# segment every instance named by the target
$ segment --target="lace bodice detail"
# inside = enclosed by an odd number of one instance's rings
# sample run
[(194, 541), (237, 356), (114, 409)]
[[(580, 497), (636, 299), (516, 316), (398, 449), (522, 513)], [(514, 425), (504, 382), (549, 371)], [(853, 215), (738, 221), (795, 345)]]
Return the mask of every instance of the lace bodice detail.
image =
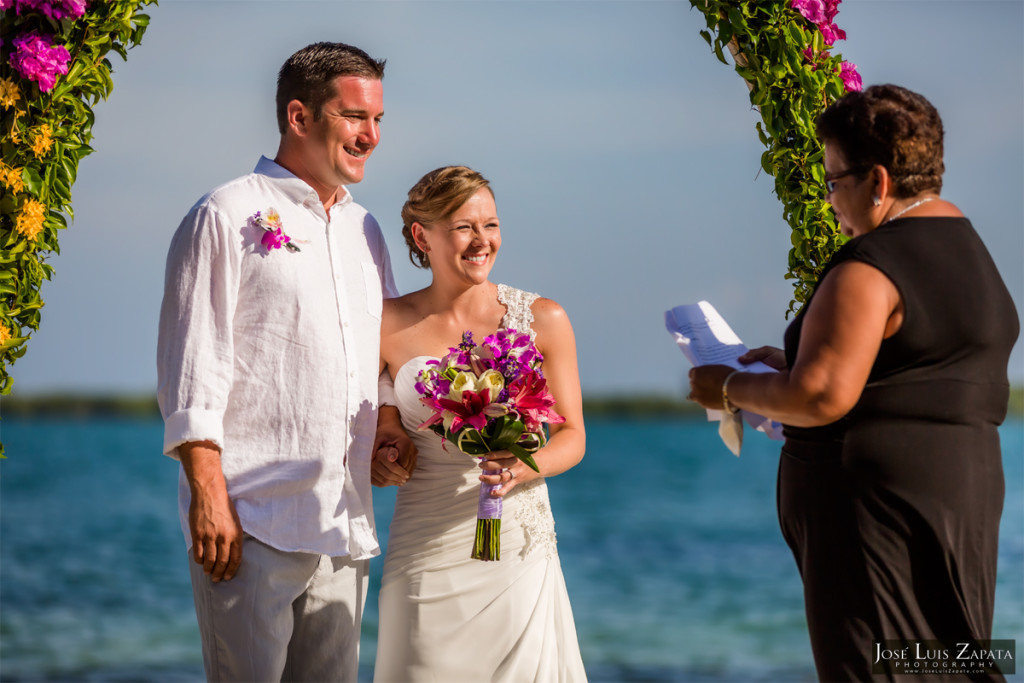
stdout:
[[(550, 557), (557, 555), (554, 525), (545, 479), (538, 479), (518, 487), (519, 504), (515, 509), (517, 520), (526, 529), (530, 542), (526, 552), (540, 550)], [(506, 306), (507, 311), (502, 321), (502, 327), (528, 333), (534, 338), (537, 333), (531, 328), (534, 318), (531, 306), (540, 295), (515, 288), (499, 283), (498, 288), (498, 301)]]
[(506, 306), (507, 311), (502, 321), (502, 328), (513, 329), (519, 332), (529, 332), (534, 338), (536, 334), (532, 329), (532, 323), (534, 319), (531, 306), (540, 295), (515, 288), (499, 283), (497, 297), (499, 302)]

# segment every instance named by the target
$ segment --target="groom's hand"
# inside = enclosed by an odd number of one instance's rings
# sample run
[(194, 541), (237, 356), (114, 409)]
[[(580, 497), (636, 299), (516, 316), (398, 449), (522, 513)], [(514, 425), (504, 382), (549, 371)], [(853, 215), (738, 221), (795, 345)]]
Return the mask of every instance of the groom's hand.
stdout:
[(417, 450), (415, 445), (402, 427), (399, 412), (394, 406), (386, 405), (379, 408), (377, 435), (374, 442), (371, 466), (371, 481), (373, 485), (380, 487), (395, 485), (402, 486), (409, 478), (416, 467)]
[(226, 482), (221, 468), (219, 448), (211, 442), (190, 442), (179, 447), (179, 454), (191, 491), (189, 519), (194, 561), (203, 565), (204, 572), (215, 582), (230, 580), (237, 572), (241, 562), (243, 533), (240, 521), (232, 501), (228, 496)]

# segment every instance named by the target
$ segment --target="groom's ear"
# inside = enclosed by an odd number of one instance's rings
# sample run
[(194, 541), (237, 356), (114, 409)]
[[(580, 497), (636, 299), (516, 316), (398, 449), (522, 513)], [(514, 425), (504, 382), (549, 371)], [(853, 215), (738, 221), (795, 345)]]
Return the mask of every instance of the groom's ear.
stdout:
[(297, 99), (292, 99), (287, 106), (287, 127), (294, 133), (300, 136), (306, 135), (308, 125), (312, 120), (312, 113), (302, 102)]

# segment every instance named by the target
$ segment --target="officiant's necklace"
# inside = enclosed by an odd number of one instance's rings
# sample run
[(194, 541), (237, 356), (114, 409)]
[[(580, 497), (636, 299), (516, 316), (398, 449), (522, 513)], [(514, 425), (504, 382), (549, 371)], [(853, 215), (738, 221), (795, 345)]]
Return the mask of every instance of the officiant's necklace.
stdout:
[(884, 221), (883, 224), (890, 222), (896, 219), (915, 208), (935, 199), (937, 197), (926, 197), (906, 207)]

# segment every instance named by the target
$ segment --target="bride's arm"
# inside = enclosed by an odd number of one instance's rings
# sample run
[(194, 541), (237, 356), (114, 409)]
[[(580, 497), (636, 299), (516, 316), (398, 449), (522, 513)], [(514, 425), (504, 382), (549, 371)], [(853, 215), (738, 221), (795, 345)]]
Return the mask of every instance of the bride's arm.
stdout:
[(389, 323), (394, 316), (388, 305), (389, 301), (385, 301), (382, 323), (381, 348), (379, 365), (378, 392), (381, 403), (378, 412), (378, 422), (371, 460), (371, 484), (380, 487), (404, 484), (412, 474), (416, 463), (416, 447), (405, 431), (394, 398), (394, 385), (386, 359), (389, 339)]
[[(498, 495), (505, 495), (517, 484), (541, 477), (549, 477), (562, 473), (579, 463), (584, 455), (586, 441), (574, 334), (568, 316), (558, 303), (541, 297), (532, 306), (534, 317), (533, 328), (536, 332), (536, 343), (544, 358), (542, 369), (550, 392), (556, 401), (554, 409), (566, 422), (550, 426), (550, 438), (545, 446), (534, 455), (540, 470), (539, 474), (506, 452), (496, 455), (495, 459), (485, 464), (485, 472), (480, 480), (490, 484), (502, 483), (502, 487), (494, 492)], [(508, 468), (515, 476), (510, 480), (507, 474), (486, 474), (490, 470), (497, 470), (498, 466)]]

